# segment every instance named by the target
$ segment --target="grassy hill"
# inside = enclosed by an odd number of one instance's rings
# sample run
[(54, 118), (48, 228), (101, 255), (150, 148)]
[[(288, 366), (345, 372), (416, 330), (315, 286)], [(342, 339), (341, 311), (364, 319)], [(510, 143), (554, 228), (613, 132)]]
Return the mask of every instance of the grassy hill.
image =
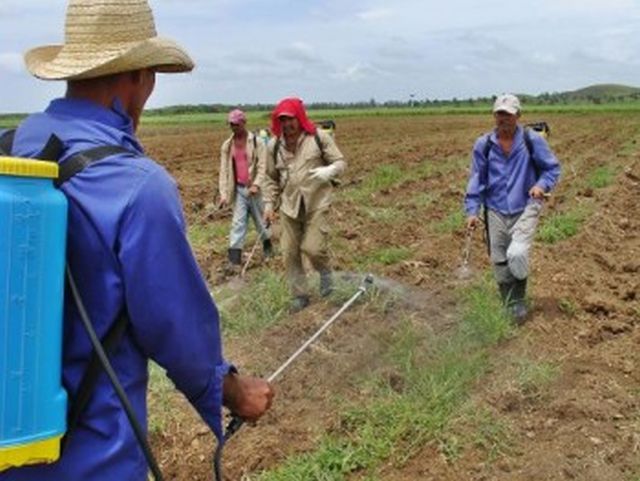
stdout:
[(561, 104), (614, 104), (636, 102), (640, 99), (640, 88), (636, 87), (617, 84), (596, 84), (576, 90), (563, 92), (545, 93), (535, 96), (523, 94), (522, 99), (530, 105)]
[(574, 98), (582, 98), (586, 99), (591, 98), (599, 98), (632, 96), (640, 94), (640, 88), (630, 86), (615, 84), (597, 84), (573, 91), (564, 93), (564, 95)]

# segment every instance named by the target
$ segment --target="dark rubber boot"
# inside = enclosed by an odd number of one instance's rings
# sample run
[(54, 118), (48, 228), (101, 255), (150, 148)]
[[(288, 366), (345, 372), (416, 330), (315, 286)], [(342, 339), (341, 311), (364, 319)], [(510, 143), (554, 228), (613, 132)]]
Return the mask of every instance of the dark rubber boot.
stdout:
[(239, 274), (241, 265), (242, 251), (241, 249), (233, 248), (229, 248), (228, 251), (228, 263), (225, 269), (225, 275), (231, 276)]
[(528, 313), (526, 301), (526, 289), (527, 279), (522, 280), (515, 280), (509, 283), (505, 283), (499, 284), (500, 295), (503, 303), (517, 325), (522, 325), (526, 320)]
[(505, 307), (509, 307), (510, 304), (513, 297), (513, 289), (514, 283), (500, 283), (498, 285), (502, 302)]
[(526, 292), (527, 280), (526, 278), (522, 280), (516, 280), (513, 285), (511, 304), (511, 311), (516, 324), (521, 325), (525, 323), (527, 319), (528, 313), (526, 298)]
[(272, 243), (270, 239), (267, 239), (263, 240), (263, 255), (265, 259), (269, 259), (269, 258), (273, 257), (273, 247)]
[(321, 297), (326, 297), (330, 295), (333, 291), (333, 278), (331, 270), (320, 271), (320, 287), (319, 289)]
[(242, 250), (240, 249), (235, 248), (231, 248), (229, 249), (228, 250), (228, 259), (230, 264), (237, 265), (241, 265)]

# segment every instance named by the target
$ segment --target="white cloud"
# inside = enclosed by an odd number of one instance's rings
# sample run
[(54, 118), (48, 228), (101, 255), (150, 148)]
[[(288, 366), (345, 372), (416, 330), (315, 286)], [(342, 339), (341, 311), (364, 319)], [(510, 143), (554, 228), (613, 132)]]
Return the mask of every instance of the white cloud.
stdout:
[(356, 63), (345, 68), (331, 75), (332, 78), (351, 82), (357, 82), (367, 78), (385, 75), (384, 72), (368, 64), (357, 62)]
[(558, 62), (557, 57), (553, 53), (536, 51), (531, 57), (533, 62), (540, 64), (550, 65), (554, 64)]
[(363, 20), (368, 21), (374, 21), (384, 19), (389, 17), (393, 15), (393, 10), (389, 8), (383, 7), (376, 7), (357, 13), (357, 17)]

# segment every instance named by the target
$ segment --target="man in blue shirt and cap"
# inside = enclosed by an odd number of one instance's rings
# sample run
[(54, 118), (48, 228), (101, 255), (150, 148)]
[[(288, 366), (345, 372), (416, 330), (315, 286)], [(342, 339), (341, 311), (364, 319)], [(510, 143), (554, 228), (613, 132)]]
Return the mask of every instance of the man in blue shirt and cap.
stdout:
[(502, 299), (518, 324), (522, 324), (527, 318), (526, 288), (529, 271), (529, 254), (544, 199), (557, 183), (560, 173), (559, 162), (542, 136), (520, 125), (521, 103), (515, 95), (503, 94), (496, 98), (493, 109), (496, 127), (493, 131), (478, 138), (473, 147), (471, 169), (464, 203), (467, 216), (467, 229), (475, 229), (479, 223), (479, 210), (484, 209), (490, 255)]
[[(68, 262), (98, 336), (102, 339), (123, 312), (128, 314), (127, 328), (110, 358), (137, 416), (146, 429), (147, 412), (146, 403), (149, 358), (159, 364), (221, 441), (222, 404), (244, 419), (255, 420), (269, 408), (274, 393), (265, 380), (238, 375), (223, 356), (218, 312), (190, 248), (178, 192), (174, 180), (165, 170), (146, 155), (135, 133), (145, 104), (154, 89), (156, 72), (188, 72), (195, 66), (187, 53), (174, 42), (157, 36), (153, 16), (146, 0), (70, 0), (66, 15), (65, 44), (35, 48), (24, 55), (27, 67), (34, 76), (46, 80), (67, 80), (66, 97), (53, 100), (44, 112), (30, 115), (15, 132), (12, 156), (35, 158), (53, 134), (61, 141), (60, 165), (77, 153), (99, 146), (118, 146), (127, 151), (108, 156), (88, 166), (60, 187), (69, 201), (68, 238)], [(14, 468), (0, 475), (0, 480), (146, 481), (148, 467), (122, 406), (106, 376), (99, 378), (59, 461), (53, 464)], [(63, 384), (73, 400), (93, 352), (73, 298), (66, 299), (63, 354)]]

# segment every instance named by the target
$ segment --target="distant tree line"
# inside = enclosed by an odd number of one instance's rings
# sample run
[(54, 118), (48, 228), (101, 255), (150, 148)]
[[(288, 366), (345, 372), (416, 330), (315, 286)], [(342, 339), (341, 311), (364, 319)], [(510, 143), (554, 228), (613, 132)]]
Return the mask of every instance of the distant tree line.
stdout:
[[(601, 104), (635, 102), (640, 101), (640, 89), (621, 86), (595, 86), (571, 92), (547, 92), (537, 95), (517, 94), (526, 105), (567, 105), (579, 103)], [(424, 98), (420, 99), (413, 96), (406, 100), (390, 100), (379, 102), (373, 97), (367, 101), (345, 102), (312, 102), (306, 105), (311, 109), (335, 110), (352, 109), (430, 107), (472, 107), (492, 104), (497, 96), (493, 95), (488, 97), (437, 99)], [(147, 110), (145, 114), (150, 115), (183, 114), (227, 112), (234, 108), (239, 108), (249, 111), (261, 111), (268, 112), (275, 108), (273, 104), (254, 103), (236, 104), (214, 103), (216, 104), (201, 104), (179, 105)]]
[[(588, 87), (579, 90), (567, 92), (542, 93), (538, 95), (517, 94), (526, 105), (560, 105), (583, 104), (610, 104), (634, 102), (640, 101), (640, 88), (621, 85), (602, 84)], [(405, 108), (418, 107), (425, 108), (490, 106), (495, 100), (495, 95), (486, 97), (441, 99), (418, 98), (416, 94), (411, 94), (407, 100), (390, 100), (379, 102), (373, 97), (367, 101), (345, 102), (314, 102), (307, 104), (310, 109), (334, 110), (383, 108)], [(240, 108), (247, 111), (258, 111), (269, 112), (274, 108), (274, 104), (253, 103), (237, 104), (226, 104), (220, 103), (202, 104), (177, 105), (154, 109), (145, 109), (145, 115), (151, 115), (213, 113), (225, 113), (234, 108)], [(16, 113), (14, 114), (0, 114), (3, 126), (14, 126), (27, 114)]]

